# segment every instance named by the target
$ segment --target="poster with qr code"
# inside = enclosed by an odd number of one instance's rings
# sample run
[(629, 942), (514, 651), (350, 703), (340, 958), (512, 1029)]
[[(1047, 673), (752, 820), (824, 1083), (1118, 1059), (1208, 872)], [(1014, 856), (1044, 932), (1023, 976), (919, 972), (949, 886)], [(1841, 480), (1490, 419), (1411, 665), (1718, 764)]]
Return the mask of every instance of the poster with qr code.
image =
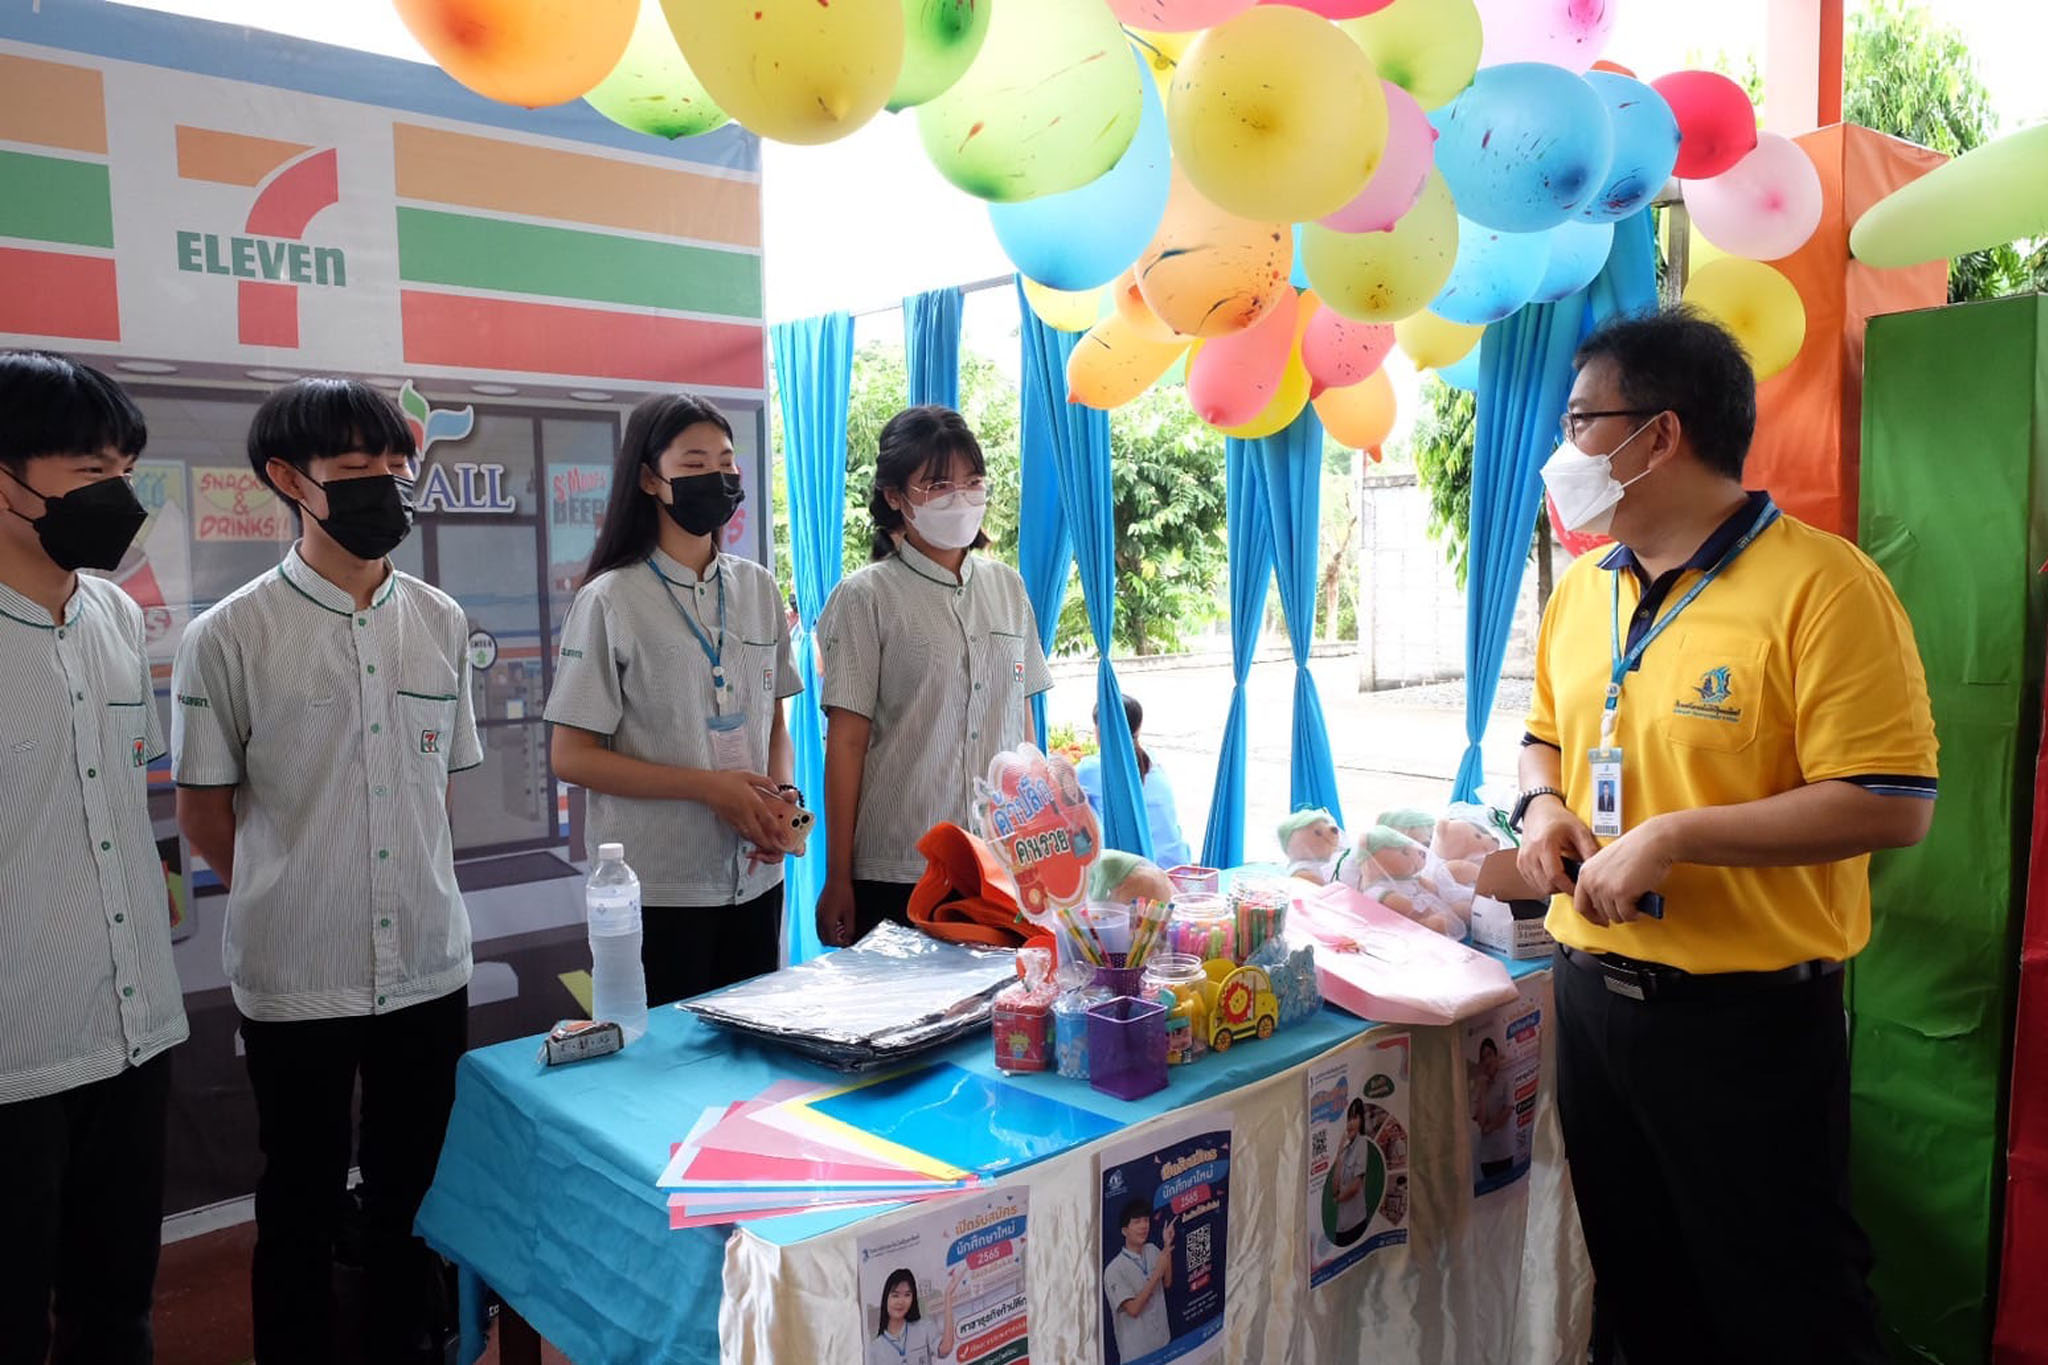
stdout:
[(1306, 1075), (1307, 1137), (1307, 1219), (1311, 1286), (1321, 1286), (1377, 1252), (1408, 1243), (1410, 1232), (1410, 1036), (1406, 1033), (1375, 1033), (1340, 1051)]
[(1105, 1148), (1100, 1167), (1103, 1360), (1106, 1365), (1159, 1365), (1173, 1361), (1199, 1362), (1223, 1360), (1227, 1277), (1229, 1179), (1232, 1132), (1230, 1113), (1210, 1111), (1146, 1129), (1136, 1137)]
[(1018, 1365), (1029, 1360), (1027, 1268), (1028, 1187), (1020, 1185), (940, 1200), (933, 1211), (895, 1221), (858, 1240), (862, 1365)]

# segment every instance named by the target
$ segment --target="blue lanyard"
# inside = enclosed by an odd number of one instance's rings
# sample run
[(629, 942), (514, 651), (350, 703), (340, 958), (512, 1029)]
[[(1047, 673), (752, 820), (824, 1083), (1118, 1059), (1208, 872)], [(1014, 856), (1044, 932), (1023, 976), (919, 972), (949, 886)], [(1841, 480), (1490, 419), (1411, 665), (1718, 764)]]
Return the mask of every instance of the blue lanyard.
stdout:
[(1748, 530), (1723, 554), (1719, 560), (1624, 653), (1620, 628), (1619, 605), (1620, 570), (1613, 571), (1611, 625), (1612, 661), (1609, 685), (1606, 690), (1601, 725), (1601, 744), (1611, 743), (1616, 727), (1623, 683), (1650, 646), (1705, 589), (1723, 571), (1782, 514), (1769, 498)]
[(884, 1328), (880, 1334), (885, 1341), (895, 1349), (900, 1359), (907, 1359), (907, 1341), (909, 1324), (906, 1323), (900, 1343), (897, 1338), (890, 1336)]
[(1149, 1275), (1150, 1271), (1146, 1266), (1141, 1254), (1131, 1252), (1128, 1248), (1120, 1249), (1120, 1255), (1131, 1259), (1137, 1267), (1141, 1274)]
[(726, 635), (726, 592), (724, 572), (720, 571), (717, 578), (717, 638), (715, 644), (705, 633), (693, 616), (675, 595), (674, 586), (655, 564), (650, 558), (646, 565), (662, 584), (669, 599), (712, 668), (715, 692), (724, 692), (725, 680), (722, 665), (722, 650)]

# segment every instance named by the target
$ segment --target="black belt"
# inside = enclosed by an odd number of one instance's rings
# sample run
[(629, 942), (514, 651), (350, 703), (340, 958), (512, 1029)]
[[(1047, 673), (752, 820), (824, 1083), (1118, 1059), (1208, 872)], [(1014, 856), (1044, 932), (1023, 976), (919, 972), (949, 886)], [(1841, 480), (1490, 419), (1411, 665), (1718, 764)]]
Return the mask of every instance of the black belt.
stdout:
[(1790, 986), (1834, 975), (1844, 970), (1840, 961), (1814, 960), (1776, 971), (1696, 974), (1666, 965), (1640, 961), (1613, 954), (1594, 954), (1559, 944), (1557, 953), (1572, 967), (1600, 978), (1609, 992), (1642, 1002), (1654, 999), (1694, 999), (1739, 995)]

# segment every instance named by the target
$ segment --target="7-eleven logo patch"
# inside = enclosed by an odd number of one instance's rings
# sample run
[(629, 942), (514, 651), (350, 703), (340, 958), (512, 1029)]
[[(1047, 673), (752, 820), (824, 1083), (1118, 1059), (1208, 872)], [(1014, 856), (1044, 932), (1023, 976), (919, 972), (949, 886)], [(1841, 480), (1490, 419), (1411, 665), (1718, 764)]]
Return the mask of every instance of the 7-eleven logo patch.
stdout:
[(437, 754), (441, 752), (441, 731), (433, 729), (422, 730), (420, 737), (419, 750), (422, 754)]
[(146, 767), (148, 762), (147, 746), (144, 738), (138, 737), (133, 740), (132, 747), (132, 766), (136, 768)]

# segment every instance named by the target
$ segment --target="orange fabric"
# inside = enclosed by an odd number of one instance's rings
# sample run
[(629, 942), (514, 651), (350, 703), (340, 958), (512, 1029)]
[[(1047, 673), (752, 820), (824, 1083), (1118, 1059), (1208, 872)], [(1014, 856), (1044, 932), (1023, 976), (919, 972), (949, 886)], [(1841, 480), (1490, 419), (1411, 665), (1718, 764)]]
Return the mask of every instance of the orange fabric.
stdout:
[(1849, 228), (1878, 200), (1947, 161), (1946, 156), (1857, 126), (1837, 124), (1795, 138), (1817, 167), (1824, 187), (1824, 212), (1818, 231), (1799, 252), (1771, 264), (1795, 284), (1807, 311), (1806, 342), (1793, 364), (1758, 387), (1758, 429), (1743, 481), (1750, 487), (1768, 489), (1786, 513), (1853, 540), (1857, 537), (1865, 323), (1873, 315), (1939, 306), (1946, 301), (1946, 263), (1939, 262), (1903, 270), (1876, 270), (1852, 259), (1848, 249)]
[(1037, 933), (1021, 919), (1012, 879), (988, 844), (955, 824), (944, 823), (934, 826), (916, 845), (927, 860), (927, 869), (913, 891), (907, 911), (911, 924), (926, 934), (943, 941), (990, 947), (1015, 948)]

